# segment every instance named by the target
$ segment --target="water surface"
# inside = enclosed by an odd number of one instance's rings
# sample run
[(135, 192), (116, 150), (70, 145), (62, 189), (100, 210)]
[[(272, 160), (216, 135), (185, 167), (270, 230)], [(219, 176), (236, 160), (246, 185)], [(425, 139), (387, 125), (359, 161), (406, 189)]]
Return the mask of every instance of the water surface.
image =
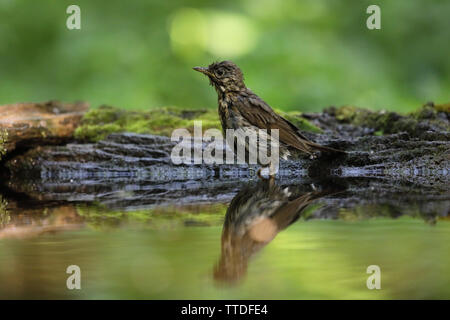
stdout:
[[(94, 201), (41, 201), (22, 195), (5, 193), (0, 203), (0, 298), (119, 299), (409, 299), (450, 299), (450, 225), (448, 191), (419, 192), (413, 186), (403, 185), (401, 191), (386, 194), (354, 183), (323, 184), (251, 182), (235, 184), (228, 197), (201, 200), (201, 195), (189, 202), (120, 206)], [(68, 290), (66, 269), (70, 264), (81, 267), (81, 290)], [(381, 269), (381, 290), (369, 290), (366, 285), (367, 277), (366, 268), (377, 264)]]

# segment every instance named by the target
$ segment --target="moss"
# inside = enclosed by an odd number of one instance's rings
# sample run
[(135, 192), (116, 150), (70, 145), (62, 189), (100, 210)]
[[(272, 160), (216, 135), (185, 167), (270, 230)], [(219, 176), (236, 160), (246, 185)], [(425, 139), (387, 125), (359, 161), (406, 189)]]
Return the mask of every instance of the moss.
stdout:
[(352, 106), (343, 106), (336, 110), (336, 119), (343, 122), (349, 122), (349, 123), (353, 121), (357, 114), (358, 113), (359, 113), (363, 110)]
[(9, 213), (7, 209), (8, 202), (0, 195), (0, 226), (5, 226), (10, 221), (10, 217)]
[(2, 158), (6, 153), (7, 152), (6, 145), (8, 138), (8, 133), (6, 130), (0, 129), (0, 161)]
[(187, 207), (183, 208), (170, 206), (166, 207), (142, 210), (126, 211), (109, 209), (105, 205), (98, 203), (93, 203), (88, 206), (84, 205), (77, 206), (77, 213), (84, 218), (90, 226), (96, 229), (107, 229), (118, 225), (124, 222), (129, 223), (137, 222), (138, 223), (145, 223), (150, 226), (158, 229), (165, 228), (170, 228), (182, 225), (211, 225), (215, 226), (222, 225), (227, 208), (225, 204), (204, 205), (199, 208), (195, 206), (191, 208)]
[(313, 124), (306, 119), (302, 117), (302, 113), (300, 112), (291, 112), (287, 113), (276, 111), (279, 113), (289, 121), (291, 122), (301, 130), (316, 133), (322, 133), (323, 131), (318, 127)]
[(193, 132), (194, 121), (202, 120), (202, 125), (204, 130), (211, 128), (220, 128), (220, 123), (215, 112), (211, 110), (197, 110), (189, 111), (172, 108), (163, 108), (146, 111), (127, 111), (108, 106), (103, 106), (97, 109), (90, 110), (82, 119), (81, 126), (76, 129), (75, 136), (77, 139), (91, 141), (98, 141), (105, 138), (109, 134), (115, 132), (132, 132), (146, 134), (154, 134), (170, 136), (173, 130), (177, 128), (186, 128)]
[(94, 124), (100, 125), (114, 122), (120, 119), (125, 113), (125, 111), (109, 106), (104, 105), (96, 109), (92, 109), (87, 112), (84, 116), (82, 121), (84, 123), (93, 125)]
[[(203, 130), (214, 128), (221, 129), (220, 121), (216, 110), (184, 110), (177, 108), (170, 107), (148, 110), (150, 111), (127, 111), (109, 106), (102, 106), (97, 109), (93, 109), (86, 113), (82, 120), (81, 125), (75, 130), (75, 138), (81, 140), (95, 142), (103, 139), (108, 135), (115, 132), (132, 132), (144, 134), (155, 134), (159, 135), (170, 136), (175, 128), (185, 128), (193, 133), (194, 121), (201, 121)], [(302, 117), (300, 113), (295, 113), (283, 114), (302, 130), (313, 132), (321, 132), (321, 130)]]
[(304, 220), (308, 220), (312, 218), (313, 218), (314, 213), (324, 206), (322, 203), (315, 203), (317, 204), (312, 204), (307, 207), (303, 212), (302, 210), (301, 218)]
[(373, 133), (375, 134), (373, 135), (377, 136), (381, 136), (385, 133), (381, 130), (379, 130)]
[(349, 209), (350, 208), (340, 208), (338, 212), (338, 219), (346, 221), (358, 221), (376, 218), (393, 218), (393, 219), (401, 217), (404, 219), (408, 217), (423, 219), (425, 223), (433, 223), (439, 216), (439, 212), (420, 210), (419, 205), (411, 205), (409, 208), (401, 209), (397, 206), (388, 204), (382, 204), (378, 205), (370, 204), (362, 205)]
[(336, 110), (336, 118), (341, 122), (348, 123), (359, 126), (370, 127), (375, 129), (379, 131), (386, 131), (387, 127), (394, 121), (398, 120), (399, 117), (396, 113), (383, 111), (374, 112), (369, 110), (359, 108), (352, 106), (344, 106)]
[(447, 104), (434, 105), (434, 109), (439, 112), (442, 112), (450, 114), (450, 103), (445, 103)]
[(405, 115), (401, 115), (394, 112), (389, 112), (384, 110), (380, 111), (372, 111), (351, 106), (343, 106), (337, 109), (329, 110), (327, 112), (334, 114), (336, 118), (339, 122), (351, 124), (356, 126), (372, 128), (375, 130), (374, 135), (380, 135), (404, 132), (408, 132), (409, 134), (416, 135), (433, 127), (437, 130), (449, 131), (448, 123), (438, 117), (438, 112), (447, 112), (447, 105), (441, 105), (437, 106), (428, 104), (415, 111)]
[(81, 126), (77, 128), (74, 134), (77, 139), (89, 141), (98, 141), (105, 138), (109, 134), (116, 132), (123, 132), (122, 128), (118, 125), (114, 124), (92, 125), (87, 124)]

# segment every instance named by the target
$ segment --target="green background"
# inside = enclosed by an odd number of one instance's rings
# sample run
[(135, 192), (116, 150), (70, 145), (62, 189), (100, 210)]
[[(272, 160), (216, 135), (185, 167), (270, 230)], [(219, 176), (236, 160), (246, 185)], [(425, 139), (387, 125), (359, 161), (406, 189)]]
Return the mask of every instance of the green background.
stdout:
[[(292, 0), (196, 1), (151, 1), (147, 0), (109, 1), (0, 0), (0, 104), (56, 99), (64, 101), (85, 100), (93, 105), (108, 104), (130, 109), (142, 109), (172, 106), (187, 108), (216, 108), (216, 95), (206, 79), (191, 69), (195, 65), (206, 65), (216, 60), (231, 59), (243, 69), (248, 86), (275, 108), (287, 110), (317, 111), (331, 105), (354, 105), (367, 108), (406, 111), (415, 109), (429, 100), (439, 103), (450, 101), (450, 58), (450, 1), (428, 0), (365, 1), (319, 0), (296, 1)], [(81, 30), (67, 30), (66, 25), (66, 7), (77, 3), (81, 8)], [(381, 6), (381, 30), (368, 30), (366, 26), (367, 8), (371, 3)]]

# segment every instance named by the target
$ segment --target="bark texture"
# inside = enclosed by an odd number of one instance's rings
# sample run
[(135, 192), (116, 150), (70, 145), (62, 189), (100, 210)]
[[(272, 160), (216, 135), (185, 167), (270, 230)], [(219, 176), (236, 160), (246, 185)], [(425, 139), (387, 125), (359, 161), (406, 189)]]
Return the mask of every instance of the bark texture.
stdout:
[(41, 145), (59, 144), (73, 138), (74, 131), (78, 127), (83, 116), (88, 109), (88, 105), (84, 103), (67, 104), (55, 101), (41, 103), (20, 103), (0, 106), (0, 157), (12, 152), (18, 148), (26, 148)]
[[(217, 201), (230, 198), (239, 182), (255, 179), (258, 167), (243, 165), (197, 165), (191, 164), (173, 165), (170, 156), (174, 143), (166, 136), (130, 133), (113, 133), (103, 140), (96, 142), (81, 141), (59, 146), (38, 146), (24, 153), (11, 158), (6, 162), (8, 187), (17, 192), (23, 192), (43, 200), (58, 200), (89, 201), (95, 199), (126, 206), (135, 203), (142, 205), (204, 199), (201, 201)], [(321, 113), (296, 116), (320, 128), (322, 133), (305, 132), (309, 139), (347, 151), (348, 155), (334, 158), (305, 159), (282, 162), (278, 178), (311, 182), (318, 181), (324, 177), (351, 179), (372, 179), (378, 192), (390, 193), (403, 183), (403, 193), (407, 190), (406, 184), (439, 193), (448, 193), (450, 160), (449, 112), (429, 105), (410, 115), (403, 116), (390, 112), (372, 112), (355, 108), (330, 108)], [(204, 148), (205, 144), (194, 144), (199, 148)], [(357, 187), (364, 191), (364, 183)]]

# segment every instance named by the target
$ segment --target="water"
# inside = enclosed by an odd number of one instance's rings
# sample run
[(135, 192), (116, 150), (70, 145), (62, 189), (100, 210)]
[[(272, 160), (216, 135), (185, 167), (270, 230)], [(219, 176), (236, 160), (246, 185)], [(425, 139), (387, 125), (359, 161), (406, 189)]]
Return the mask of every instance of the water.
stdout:
[[(44, 201), (24, 195), (5, 192), (0, 201), (0, 299), (28, 298), (91, 299), (437, 299), (450, 299), (450, 200), (447, 190), (424, 189), (406, 183), (394, 187), (395, 183), (371, 180), (316, 184), (293, 182), (286, 183), (254, 182), (236, 184), (225, 192), (218, 185), (215, 190), (223, 196), (205, 197), (199, 192), (194, 201), (164, 202), (141, 205), (135, 202), (116, 202), (112, 204), (95, 201)], [(81, 269), (81, 290), (68, 290), (66, 267), (77, 264)], [(366, 268), (377, 264), (381, 270), (381, 290), (368, 290), (366, 283), (369, 275)], [(120, 197), (133, 197), (128, 191)]]

